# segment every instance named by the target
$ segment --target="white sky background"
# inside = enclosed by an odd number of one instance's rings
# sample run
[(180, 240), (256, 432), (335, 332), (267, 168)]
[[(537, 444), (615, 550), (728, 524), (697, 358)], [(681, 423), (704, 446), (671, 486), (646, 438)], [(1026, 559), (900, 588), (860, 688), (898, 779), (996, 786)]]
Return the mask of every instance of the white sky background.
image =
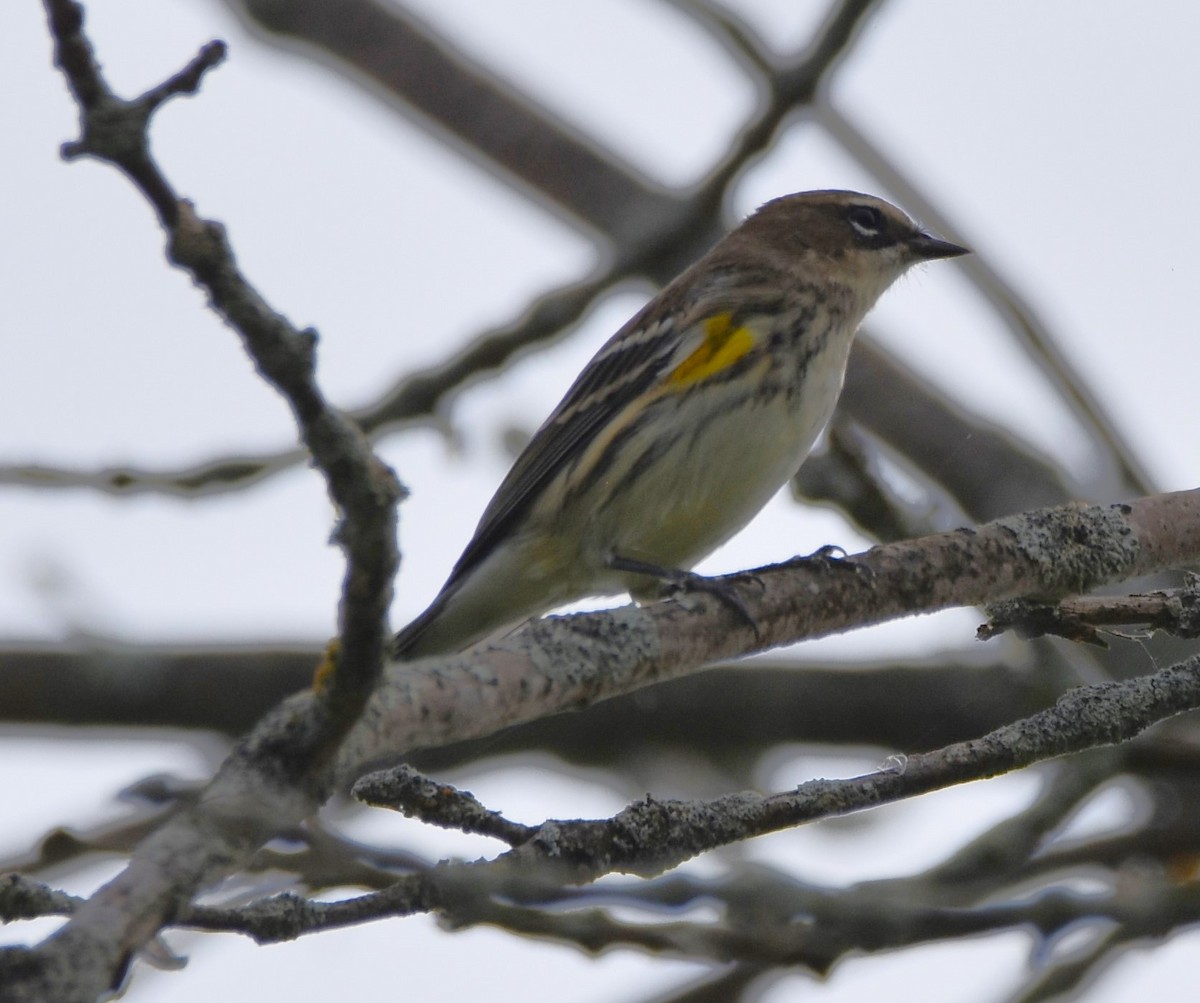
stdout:
[[(1200, 257), (1195, 111), (1200, 89), (1200, 5), (1169, 2), (890, 0), (835, 79), (833, 101), (907, 170), (959, 225), (959, 237), (998, 266), (1037, 307), (1164, 490), (1200, 484), (1194, 300)], [(92, 0), (88, 26), (111, 84), (131, 96), (177, 70), (212, 36), (231, 43), (230, 57), (194, 99), (176, 100), (154, 121), (155, 152), (179, 191), (228, 227), (243, 270), (278, 310), (320, 331), (320, 379), (332, 399), (353, 407), (374, 398), (398, 372), (441, 360), (488, 326), (509, 321), (537, 293), (587, 272), (595, 250), (587, 238), (336, 76), (254, 43), (216, 0)], [(76, 115), (56, 71), (40, 4), (9, 3), (0, 37), (0, 179), (0, 303), (0, 460), (93, 468), (113, 464), (174, 468), (228, 453), (282, 448), (295, 438), (287, 407), (254, 374), (235, 336), (205, 310), (201, 295), (163, 260), (161, 234), (146, 204), (115, 171), (87, 162), (63, 165), (56, 149), (76, 134)], [(332, 633), (341, 557), (327, 545), (331, 514), (318, 476), (300, 468), (253, 490), (191, 505), (172, 498), (111, 499), (80, 493), (0, 490), (0, 630), (7, 638), (54, 639), (78, 633), (134, 641), (325, 637)], [(739, 68), (668, 5), (639, 0), (565, 4), (551, 0), (425, 0), (412, 4), (465, 47), (663, 183), (696, 181), (723, 149), (755, 99)], [(189, 1000), (239, 992), (249, 978), (271, 978), (277, 998), (324, 1000), (359, 970), (367, 999), (393, 992), (399, 948), (427, 962), (429, 985), (404, 983), (416, 999), (451, 980), (463, 995), (486, 983), (495, 1000), (522, 997), (531, 979), (572, 1003), (648, 996), (696, 969), (621, 953), (593, 963), (568, 950), (481, 930), (447, 937), (426, 920), (406, 920), (262, 951), (237, 938), (170, 938), (196, 959), (184, 976), (143, 976), (128, 998)], [(535, 428), (591, 353), (641, 302), (646, 290), (630, 288), (599, 305), (572, 340), (463, 395), (452, 415), (454, 442), (430, 428), (388, 438), (381, 449), (413, 491), (400, 516), (405, 562), (394, 622), (415, 614), (440, 584), (508, 463), (495, 446), (504, 427)], [(1077, 468), (1087, 463), (1078, 433), (955, 270), (940, 263), (890, 291), (874, 318), (892, 346), (954, 393)], [(195, 758), (165, 743), (78, 743), (72, 752), (7, 738), (0, 773), (22, 807), (19, 832), (6, 825), (3, 851), (26, 843), (51, 822), (87, 822), (117, 787), (160, 769), (197, 773)], [(977, 1001), (981, 982), (1017, 968), (1028, 945), (1016, 935), (854, 963), (837, 970), (821, 1000), (902, 999)], [(798, 125), (736, 190), (736, 215), (782, 192), (825, 186), (881, 190), (814, 127)], [(705, 568), (725, 571), (855, 539), (838, 519), (780, 501)], [(786, 836), (787, 853), (818, 855), (826, 875), (903, 873), (918, 866), (913, 848), (834, 826)], [(520, 818), (611, 813), (625, 801), (601, 782), (560, 784), (536, 800), (500, 772), (473, 787)], [(1033, 791), (1015, 778), (894, 808), (941, 830), (966, 817), (975, 832)], [(830, 653), (912, 652), (965, 643), (979, 617), (965, 612), (824, 645)], [(801, 41), (826, 7), (811, 0), (743, 0), (733, 5), (785, 49)], [(1113, 970), (1094, 999), (1126, 999), (1130, 984), (1169, 1000), (1183, 940)], [(35, 803), (84, 757), (90, 769), (77, 796)], [(954, 960), (970, 965), (970, 978), (928, 978)], [(818, 774), (870, 768), (871, 763), (816, 764)], [(484, 852), (453, 847), (439, 832), (427, 852)]]

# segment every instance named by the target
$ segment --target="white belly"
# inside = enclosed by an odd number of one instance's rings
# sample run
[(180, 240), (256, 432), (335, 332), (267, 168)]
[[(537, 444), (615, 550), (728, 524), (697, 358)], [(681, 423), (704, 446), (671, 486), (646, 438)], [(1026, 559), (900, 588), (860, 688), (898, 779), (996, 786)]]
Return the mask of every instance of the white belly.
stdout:
[[(847, 345), (839, 354), (837, 345), (824, 359), (811, 360), (804, 394), (789, 403), (782, 394), (761, 406), (732, 408), (715, 421), (704, 421), (711, 409), (695, 400), (683, 400), (682, 426), (699, 430), (678, 440), (655, 461), (655, 472), (630, 481), (620, 501), (593, 513), (581, 527), (587, 554), (614, 553), (674, 569), (689, 569), (743, 528), (796, 472), (831, 415), (841, 386)], [(625, 463), (616, 464), (607, 476), (616, 482), (636, 460), (639, 452), (632, 448)], [(623, 590), (638, 580), (614, 575), (613, 590)]]

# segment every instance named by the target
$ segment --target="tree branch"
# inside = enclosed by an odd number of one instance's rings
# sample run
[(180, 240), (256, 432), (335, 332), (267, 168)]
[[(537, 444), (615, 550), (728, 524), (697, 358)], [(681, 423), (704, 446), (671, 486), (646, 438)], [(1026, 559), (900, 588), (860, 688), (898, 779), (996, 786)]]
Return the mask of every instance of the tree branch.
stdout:
[[(845, 780), (812, 780), (789, 792), (763, 796), (748, 791), (707, 801), (641, 800), (607, 821), (546, 821), (518, 847), (491, 861), (442, 864), (405, 877), (387, 889), (335, 903), (310, 902), (289, 893), (239, 908), (191, 908), (179, 916), (180, 925), (245, 933), (262, 944), (385, 917), (437, 909), (454, 926), (488, 923), (579, 944), (595, 951), (619, 942), (704, 957), (806, 965), (821, 971), (850, 949), (882, 950), (947, 937), (1032, 923), (1048, 938), (1079, 918), (1103, 916), (1137, 923), (1147, 933), (1145, 919), (1156, 912), (1141, 894), (1116, 894), (1110, 901), (1048, 892), (1033, 900), (994, 904), (987, 901), (991, 887), (976, 879), (964, 885), (961, 870), (982, 853), (987, 859), (989, 842), (964, 850), (955, 864), (937, 868), (915, 885), (906, 878), (907, 897), (882, 892), (898, 882), (873, 882), (850, 894), (872, 899), (873, 910), (846, 910), (844, 902), (827, 902), (844, 920), (823, 925), (818, 916), (794, 934), (784, 916), (770, 928), (774, 936), (739, 934), (721, 924), (705, 933), (690, 924), (620, 925), (595, 912), (546, 915), (530, 905), (574, 902), (561, 883), (584, 884), (615, 872), (654, 876), (700, 853), (741, 840), (990, 777), (1069, 753), (1125, 742), (1166, 718), (1200, 708), (1200, 659), (1199, 655), (1146, 677), (1073, 689), (1049, 709), (970, 741), (902, 759), (896, 768)], [(1066, 771), (1063, 781), (1013, 824), (1029, 829), (1012, 861), (1027, 860), (1046, 831), (1095, 784), (1097, 770)], [(1178, 891), (1163, 886), (1156, 894), (1175, 895), (1175, 904), (1152, 922), (1158, 935), (1200, 911), (1200, 899), (1192, 888)], [(844, 917), (870, 914), (876, 921), (885, 903), (892, 920), (858, 932)], [(642, 886), (631, 898), (661, 901), (653, 886)], [(816, 896), (830, 899), (827, 892), (812, 891), (803, 910), (811, 916)], [(697, 894), (720, 897), (720, 888), (707, 883)], [(943, 903), (936, 888), (950, 888), (955, 904)], [(747, 894), (740, 881), (726, 887)], [(981, 896), (985, 905), (966, 905)]]
[(1200, 490), (1154, 496), (1108, 507), (1069, 505), (1002, 518), (981, 526), (873, 548), (848, 559), (844, 568), (777, 565), (724, 579), (739, 591), (758, 628), (757, 634), (722, 604), (700, 595), (647, 606), (536, 620), (504, 641), (480, 646), (459, 656), (393, 665), (342, 751), (339, 774), (353, 780), (362, 763), (470, 738), (688, 674), (713, 661), (921, 613), (1027, 595), (1052, 596), (1080, 593), (1104, 584), (1188, 564), (1200, 559)]
[(1122, 596), (1069, 598), (1054, 604), (1022, 599), (989, 606), (989, 622), (979, 628), (978, 636), (985, 641), (1012, 629), (1024, 640), (1050, 634), (1076, 641), (1108, 646), (1097, 627), (1135, 624), (1149, 630), (1160, 630), (1188, 640), (1200, 637), (1200, 575), (1186, 573), (1186, 585), (1180, 588)]
[(239, 272), (221, 226), (197, 217), (190, 204), (179, 200), (153, 161), (146, 132), (151, 114), (171, 94), (193, 87), (224, 50), (212, 45), (179, 74), (134, 102), (116, 99), (104, 81), (83, 28), (83, 8), (70, 0), (46, 0), (56, 58), (81, 106), (83, 141), (65, 148), (71, 155), (85, 153), (121, 168), (154, 207), (167, 233), (169, 259), (187, 269), (208, 294), (213, 308), (237, 331), (261, 375), (285, 397), (342, 519), (336, 536), (348, 558), (339, 617), (339, 647), (319, 691), (287, 701), (242, 742), (195, 804), (187, 806), (138, 846), (127, 869), (86, 901), (63, 928), (33, 951), (11, 948), (0, 955), (0, 1000), (89, 1001), (120, 983), (132, 957), (203, 883), (239, 864), (276, 831), (312, 812), (328, 795), (328, 763), (341, 738), (355, 720), (377, 678), (388, 632), (387, 613), (397, 562), (394, 507), (401, 493), (392, 472), (376, 459), (356, 425), (328, 406), (314, 379), (315, 333), (297, 331), (267, 304)]

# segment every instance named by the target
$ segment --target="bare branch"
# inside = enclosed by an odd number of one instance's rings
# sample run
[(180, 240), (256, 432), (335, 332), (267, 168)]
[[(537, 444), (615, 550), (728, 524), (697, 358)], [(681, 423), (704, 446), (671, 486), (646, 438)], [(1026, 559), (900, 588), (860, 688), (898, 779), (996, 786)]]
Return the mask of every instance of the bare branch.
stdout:
[(178, 198), (154, 162), (144, 138), (151, 115), (172, 95), (195, 93), (203, 74), (223, 60), (226, 49), (221, 41), (209, 43), (183, 70), (131, 102), (117, 97), (103, 79), (90, 44), (81, 32), (83, 13), (80, 5), (64, 2), (47, 3), (56, 44), (55, 63), (64, 73), (81, 111), (81, 139), (62, 145), (63, 159), (92, 156), (108, 161), (125, 173), (149, 200), (165, 227), (177, 223)]
[(532, 189), (598, 232), (609, 235), (622, 245), (638, 244), (675, 211), (674, 200), (611, 153), (600, 150), (570, 127), (496, 77), (459, 54), (453, 46), (400, 4), (383, 4), (365, 0), (339, 0), (335, 9), (322, 0), (245, 0), (234, 2), (229, 5), (266, 40), (285, 45), (292, 54), (318, 55), (357, 84), (369, 83), (372, 94), (401, 99), (400, 109), (418, 113), (418, 123), (434, 125), (505, 171), (527, 193)]
[(1097, 626), (1137, 625), (1150, 630), (1160, 630), (1185, 639), (1200, 637), (1200, 576), (1189, 573), (1183, 588), (1111, 597), (1076, 597), (1051, 604), (1023, 598), (989, 606), (989, 622), (979, 628), (978, 636), (986, 641), (1011, 629), (1024, 639), (1046, 635), (1060, 636), (1075, 641), (1107, 646)]
[[(992, 423), (966, 412), (893, 356), (883, 350), (878, 342), (861, 334), (855, 341), (839, 406), (928, 478), (942, 486), (969, 517), (981, 522), (1032, 507), (1058, 504), (1080, 496), (1082, 490), (1034, 448)], [(888, 393), (879, 393), (879, 387), (888, 387)], [(970, 449), (962, 449), (963, 442), (970, 442)]]
[(776, 69), (775, 62), (765, 42), (749, 24), (732, 11), (711, 0), (662, 0), (667, 4), (690, 16), (699, 24), (736, 59), (745, 64), (764, 81), (773, 76)]
[[(822, 971), (838, 956), (856, 947), (875, 950), (1030, 923), (1049, 937), (1082, 917), (1110, 916), (1159, 934), (1200, 914), (1200, 898), (1193, 889), (1160, 884), (1149, 901), (1146, 889), (1102, 899), (1050, 892), (1033, 899), (971, 907), (879, 893), (886, 882), (861, 886), (851, 897), (870, 897), (876, 908), (846, 911), (845, 903), (829, 901), (843, 922), (823, 924), (811, 895), (802, 911), (816, 919), (794, 934), (784, 922), (769, 936), (687, 924), (626, 925), (594, 912), (573, 915), (564, 924), (528, 904), (571, 901), (562, 883), (588, 883), (613, 872), (655, 875), (697, 854), (742, 839), (899, 800), (967, 781), (983, 779), (1072, 752), (1126, 741), (1163, 719), (1200, 707), (1200, 655), (1141, 679), (1078, 688), (1062, 696), (1053, 707), (977, 739), (904, 759), (897, 768), (846, 780), (812, 780), (785, 794), (729, 794), (710, 801), (641, 801), (606, 821), (547, 821), (518, 847), (493, 861), (443, 864), (406, 877), (386, 890), (335, 903), (316, 903), (287, 894), (240, 909), (190, 909), (179, 918), (183, 925), (247, 933), (263, 943), (374, 919), (436, 909), (454, 926), (493, 923), (522, 932), (572, 941), (595, 951), (618, 942), (709, 957), (807, 965)], [(1014, 861), (1026, 859), (1047, 829), (1091, 787), (1092, 771), (1063, 774), (1072, 797), (1064, 808), (1045, 795), (1020, 823), (1028, 830)], [(984, 848), (981, 843), (960, 856), (956, 865), (931, 871), (930, 886), (948, 887), (960, 901), (980, 894), (978, 886), (961, 884), (962, 866)], [(873, 933), (868, 937), (845, 918), (871, 915)], [(893, 916), (887, 924), (876, 923), (884, 904)], [(631, 897), (653, 896), (655, 886), (644, 886)], [(721, 895), (711, 883), (698, 894)]]
[(378, 675), (388, 631), (387, 614), (397, 562), (394, 509), (400, 491), (392, 473), (374, 457), (357, 426), (328, 406), (314, 379), (314, 332), (299, 332), (268, 306), (239, 272), (220, 225), (199, 218), (188, 203), (178, 200), (151, 158), (146, 130), (151, 112), (170, 94), (191, 87), (222, 50), (210, 48), (178, 75), (133, 103), (113, 99), (82, 29), (83, 9), (70, 0), (46, 0), (58, 64), (78, 97), (83, 118), (83, 144), (72, 148), (120, 167), (153, 204), (168, 234), (169, 258), (187, 269), (208, 294), (213, 307), (240, 335), (259, 372), (287, 399), (304, 440), (343, 518), (337, 537), (348, 557), (340, 616), (340, 647), (317, 695), (305, 694), (271, 713), (225, 764), (197, 802), (179, 812), (140, 845), (123, 873), (93, 895), (61, 930), (32, 952), (10, 948), (0, 959), (9, 976), (0, 980), (2, 1000), (89, 1000), (119, 984), (131, 958), (205, 881), (239, 864), (275, 831), (309, 814), (327, 795), (327, 763), (341, 738), (357, 716)]
[(71, 915), (83, 900), (77, 896), (69, 895), (39, 882), (32, 881), (19, 874), (10, 873), (0, 876), (0, 917), (6, 922), (52, 915)]
[(757, 626), (757, 633), (722, 604), (699, 594), (649, 606), (536, 620), (503, 642), (482, 645), (462, 655), (391, 666), (363, 718), (344, 746), (339, 773), (353, 779), (360, 763), (487, 734), (505, 727), (686, 675), (715, 660), (920, 613), (1020, 596), (1069, 594), (1200, 560), (1200, 489), (1104, 507), (1071, 505), (1002, 518), (982, 526), (879, 547), (849, 558), (843, 570), (779, 565), (724, 579), (737, 587)]
[(408, 816), (439, 826), (498, 838), (512, 845), (521, 845), (534, 834), (535, 828), (506, 820), (499, 812), (489, 810), (470, 793), (425, 777), (405, 764), (390, 769), (366, 775), (356, 782), (352, 791), (355, 797), (371, 806), (395, 808)]
[(401, 492), (392, 472), (375, 457), (355, 423), (329, 406), (315, 381), (315, 331), (299, 331), (265, 302), (238, 269), (222, 226), (198, 217), (190, 203), (179, 199), (152, 159), (147, 131), (151, 116), (171, 94), (194, 90), (202, 74), (224, 56), (224, 45), (210, 44), (182, 71), (133, 102), (116, 98), (104, 81), (89, 42), (82, 33), (83, 9), (71, 0), (45, 0), (56, 44), (56, 60), (80, 102), (83, 140), (67, 147), (71, 156), (86, 154), (121, 168), (155, 208), (167, 232), (169, 259), (187, 270), (209, 296), (212, 307), (239, 334), (259, 373), (285, 397), (295, 416), (303, 441), (325, 478), (330, 495), (343, 518), (339, 539), (349, 558), (344, 595), (355, 600), (342, 603), (339, 672), (327, 698), (345, 722), (352, 716), (341, 712), (360, 706), (378, 673), (397, 563), (394, 509)]

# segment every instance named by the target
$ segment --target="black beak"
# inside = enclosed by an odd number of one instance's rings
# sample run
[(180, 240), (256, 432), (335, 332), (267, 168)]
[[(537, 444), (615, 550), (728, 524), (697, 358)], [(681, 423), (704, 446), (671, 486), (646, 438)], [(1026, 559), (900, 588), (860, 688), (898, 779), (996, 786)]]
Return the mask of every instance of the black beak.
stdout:
[(925, 233), (920, 233), (909, 239), (908, 246), (916, 258), (923, 260), (933, 260), (954, 257), (970, 253), (968, 248), (946, 241), (937, 238)]

